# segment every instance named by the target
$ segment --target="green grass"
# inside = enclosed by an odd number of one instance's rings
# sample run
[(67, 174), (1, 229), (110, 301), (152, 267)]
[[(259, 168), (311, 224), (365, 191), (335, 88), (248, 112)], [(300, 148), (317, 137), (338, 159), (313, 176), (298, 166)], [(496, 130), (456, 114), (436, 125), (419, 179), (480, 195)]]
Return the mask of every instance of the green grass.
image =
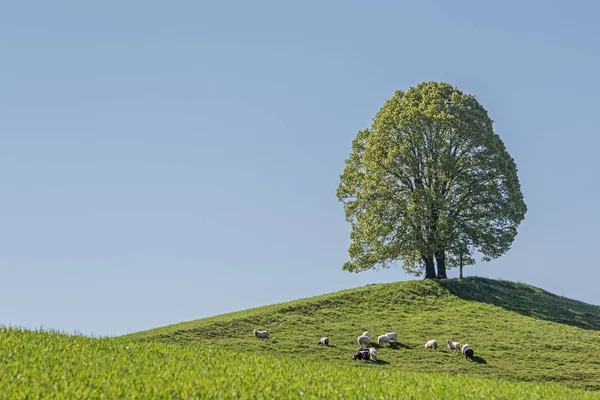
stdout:
[[(262, 398), (401, 398), (421, 399), (486, 398), (571, 399), (600, 398), (600, 308), (560, 297), (528, 285), (477, 278), (461, 280), (413, 281), (370, 286), (188, 322), (115, 338), (90, 338), (57, 333), (0, 328), (0, 399), (125, 398), (129, 399)], [(374, 336), (393, 330), (399, 334), (399, 342), (378, 350), (380, 361), (376, 363), (350, 360), (357, 347), (356, 337), (366, 329)], [(437, 350), (424, 349), (423, 344), (430, 339), (449, 339), (471, 344), (477, 354), (474, 362), (443, 346)], [(253, 329), (271, 330), (271, 342), (257, 341), (252, 334)], [(329, 336), (331, 347), (316, 346), (320, 336)]]
[[(517, 382), (558, 383), (568, 387), (600, 390), (600, 308), (560, 297), (524, 284), (470, 277), (463, 281), (412, 281), (369, 286), (301, 300), (243, 311), (128, 335), (125, 339), (143, 342), (158, 342), (204, 348), (223, 349), (251, 355), (256, 354), (303, 362), (312, 361), (325, 365), (345, 368), (357, 363), (349, 359), (357, 347), (356, 337), (367, 329), (372, 337), (389, 331), (397, 331), (400, 343), (379, 350), (380, 364), (362, 365), (363, 369), (376, 369), (378, 373), (414, 372), (459, 374)], [(475, 349), (476, 362), (469, 361), (444, 347), (436, 351), (424, 349), (423, 344), (430, 339), (436, 339), (442, 344), (445, 339), (468, 343)], [(259, 342), (252, 335), (252, 329), (269, 329), (272, 336), (271, 342)], [(332, 347), (315, 346), (320, 336), (329, 336)]]
[[(591, 399), (600, 398), (598, 393), (562, 387), (558, 385), (508, 382), (470, 377), (465, 375), (426, 374), (401, 371), (387, 366), (363, 362), (347, 365), (343, 363), (327, 363), (280, 357), (193, 346), (180, 346), (148, 341), (144, 342), (110, 338), (97, 339), (46, 332), (25, 331), (3, 328), (0, 332), (0, 399), (80, 399), (84, 398), (127, 399), (168, 399), (251, 398), (255, 399), (300, 398), (321, 399), (325, 398), (429, 399), (481, 398), (498, 399)], [(324, 357), (337, 348), (322, 349)], [(438, 355), (430, 352), (432, 357), (449, 357), (441, 351)], [(271, 348), (277, 344), (260, 343), (265, 348)]]

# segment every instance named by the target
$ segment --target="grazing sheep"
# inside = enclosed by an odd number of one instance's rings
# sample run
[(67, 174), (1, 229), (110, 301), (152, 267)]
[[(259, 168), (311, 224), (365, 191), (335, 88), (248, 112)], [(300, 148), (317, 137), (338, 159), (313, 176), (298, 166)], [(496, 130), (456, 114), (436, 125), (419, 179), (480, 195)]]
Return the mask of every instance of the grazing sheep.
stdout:
[(254, 330), (254, 335), (257, 339), (258, 340), (265, 337), (268, 342), (270, 335), (269, 331), (260, 331)]
[(366, 331), (362, 333), (362, 336), (370, 336), (369, 332), (367, 331)]
[(370, 342), (370, 337), (365, 335), (361, 335), (363, 336), (359, 336), (357, 342), (358, 340), (358, 344), (361, 348), (364, 345), (368, 345)]
[(352, 358), (354, 360), (369, 360), (370, 356), (370, 351), (362, 348), (359, 348), (356, 352)]
[(437, 349), (438, 345), (438, 344), (437, 340), (429, 340), (429, 341), (425, 343), (425, 348), (430, 348)]
[(474, 354), (474, 350), (471, 348), (467, 348), (469, 349), (466, 349), (464, 354), (466, 359), (473, 359)]
[(387, 335), (382, 335), (378, 337), (378, 344), (380, 345), (384, 345), (390, 342), (390, 337), (386, 334)]
[(320, 339), (319, 340), (317, 344), (321, 345), (325, 345), (327, 346), (329, 345), (329, 341), (328, 337), (323, 337)]
[(397, 341), (397, 333), (395, 332), (391, 332), (386, 334), (388, 335), (386, 336), (389, 336), (390, 340), (394, 340)]
[(466, 344), (462, 347), (461, 351), (465, 358), (469, 359), (473, 359), (474, 351), (471, 347), (470, 345)]
[(461, 351), (461, 346), (459, 342), (453, 342), (449, 340), (445, 340), (445, 341), (447, 344), (449, 349), (454, 350)]
[(377, 350), (373, 347), (372, 346), (369, 350), (371, 357), (374, 360), (372, 361), (377, 361)]

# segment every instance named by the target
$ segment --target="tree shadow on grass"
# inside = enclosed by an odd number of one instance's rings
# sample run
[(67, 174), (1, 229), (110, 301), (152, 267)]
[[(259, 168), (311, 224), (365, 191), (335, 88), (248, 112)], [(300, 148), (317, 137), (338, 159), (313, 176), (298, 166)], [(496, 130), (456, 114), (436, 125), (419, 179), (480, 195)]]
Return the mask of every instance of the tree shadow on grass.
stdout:
[(563, 297), (526, 284), (507, 281), (489, 279), (477, 277), (469, 277), (462, 280), (452, 279), (438, 281), (439, 285), (446, 289), (452, 294), (462, 299), (487, 303), (530, 317), (564, 324), (590, 330), (600, 330), (600, 307)]

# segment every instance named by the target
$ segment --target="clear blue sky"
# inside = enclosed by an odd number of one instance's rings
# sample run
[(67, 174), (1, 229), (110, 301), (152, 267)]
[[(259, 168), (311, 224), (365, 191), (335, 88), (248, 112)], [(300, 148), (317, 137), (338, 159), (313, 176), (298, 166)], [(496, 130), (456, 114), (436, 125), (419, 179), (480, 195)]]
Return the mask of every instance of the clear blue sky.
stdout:
[(526, 282), (575, 299), (600, 304), (600, 271), (595, 252), (600, 244), (598, 201), (600, 27), (597, 23), (600, 7), (593, 2), (493, 1), (441, 1), (315, 1), (293, 2), (103, 1), (5, 2), (0, 8), (0, 324), (50, 328), (100, 335), (119, 334), (372, 283), (411, 279), (400, 268), (352, 274), (340, 270), (347, 257), (350, 230), (334, 193), (352, 140), (393, 93), (427, 80), (446, 81), (475, 96), (486, 107), (516, 164), (529, 211), (510, 252), (502, 258), (467, 269), (465, 273)]

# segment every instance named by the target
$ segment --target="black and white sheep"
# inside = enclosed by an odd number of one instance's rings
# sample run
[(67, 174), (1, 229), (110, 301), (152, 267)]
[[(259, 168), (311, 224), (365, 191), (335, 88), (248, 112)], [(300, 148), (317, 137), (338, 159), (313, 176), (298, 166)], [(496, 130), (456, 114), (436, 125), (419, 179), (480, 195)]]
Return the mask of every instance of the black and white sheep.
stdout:
[(264, 338), (266, 338), (267, 342), (269, 339), (270, 335), (269, 331), (259, 331), (255, 330), (253, 331), (255, 338), (256, 336), (257, 340)]
[(366, 349), (360, 348), (356, 351), (356, 352), (352, 358), (354, 360), (369, 360), (370, 356), (370, 351)]
[(328, 337), (323, 337), (321, 338), (320, 338), (317, 344), (322, 345), (324, 345), (328, 346), (329, 345), (329, 341)]
[(437, 349), (438, 345), (438, 344), (437, 340), (430, 340), (425, 343), (425, 348), (430, 348)]
[(378, 338), (378, 343), (380, 346), (385, 344), (390, 343), (390, 337), (386, 334), (384, 335), (380, 335)]
[(459, 342), (454, 342), (449, 340), (445, 340), (445, 341), (447, 344), (449, 349), (454, 350), (461, 351), (461, 346)]
[(373, 347), (372, 346), (369, 350), (371, 357), (374, 360), (372, 361), (377, 361), (377, 350)]
[(470, 345), (466, 344), (464, 346), (463, 344), (461, 351), (465, 358), (469, 359), (473, 359), (474, 351), (471, 347)]

